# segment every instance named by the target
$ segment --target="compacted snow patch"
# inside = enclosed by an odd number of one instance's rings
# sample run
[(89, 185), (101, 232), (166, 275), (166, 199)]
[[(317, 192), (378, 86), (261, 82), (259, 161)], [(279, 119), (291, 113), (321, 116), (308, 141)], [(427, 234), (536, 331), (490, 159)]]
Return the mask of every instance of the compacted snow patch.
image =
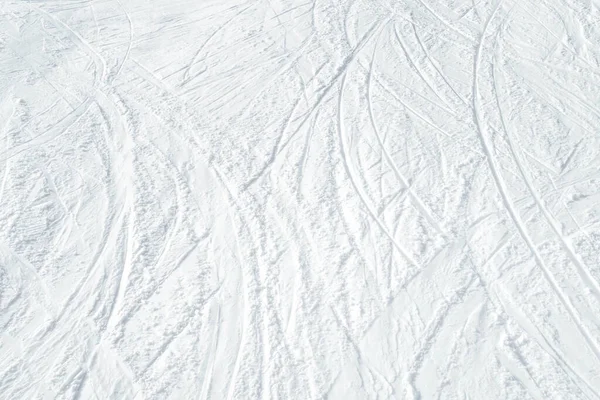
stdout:
[(64, 1), (2, 1), (0, 8), (0, 399), (600, 399), (600, 3), (595, 1), (434, 0)]

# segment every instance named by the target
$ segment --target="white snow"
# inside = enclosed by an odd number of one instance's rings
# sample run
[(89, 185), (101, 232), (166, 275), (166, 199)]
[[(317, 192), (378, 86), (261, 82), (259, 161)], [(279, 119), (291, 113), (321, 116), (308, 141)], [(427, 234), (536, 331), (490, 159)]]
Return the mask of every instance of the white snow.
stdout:
[(0, 5), (0, 399), (600, 399), (600, 2), (596, 0), (107, 0), (31, 1), (1, 0)]

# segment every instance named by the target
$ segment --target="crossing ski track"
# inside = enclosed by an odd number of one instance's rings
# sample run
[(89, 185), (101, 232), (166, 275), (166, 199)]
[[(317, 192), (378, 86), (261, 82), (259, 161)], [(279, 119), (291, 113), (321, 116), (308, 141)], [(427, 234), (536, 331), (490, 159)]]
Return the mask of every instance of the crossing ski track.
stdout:
[(28, 1), (0, 0), (0, 399), (600, 399), (600, 3), (595, 0), (336, 0), (132, 0)]

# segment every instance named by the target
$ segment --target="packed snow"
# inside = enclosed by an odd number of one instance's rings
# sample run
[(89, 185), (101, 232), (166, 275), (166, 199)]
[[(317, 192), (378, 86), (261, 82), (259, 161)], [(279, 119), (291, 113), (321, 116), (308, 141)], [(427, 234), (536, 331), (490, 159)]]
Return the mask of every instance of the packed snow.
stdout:
[(600, 399), (600, 0), (0, 0), (0, 399), (425, 399)]

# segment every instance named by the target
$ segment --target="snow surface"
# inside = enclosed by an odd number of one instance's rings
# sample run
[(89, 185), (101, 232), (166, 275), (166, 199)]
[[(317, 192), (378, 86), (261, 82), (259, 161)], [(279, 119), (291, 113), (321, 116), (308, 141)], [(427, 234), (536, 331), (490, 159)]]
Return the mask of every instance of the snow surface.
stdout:
[(596, 0), (67, 0), (0, 0), (0, 399), (600, 399), (600, 2)]

